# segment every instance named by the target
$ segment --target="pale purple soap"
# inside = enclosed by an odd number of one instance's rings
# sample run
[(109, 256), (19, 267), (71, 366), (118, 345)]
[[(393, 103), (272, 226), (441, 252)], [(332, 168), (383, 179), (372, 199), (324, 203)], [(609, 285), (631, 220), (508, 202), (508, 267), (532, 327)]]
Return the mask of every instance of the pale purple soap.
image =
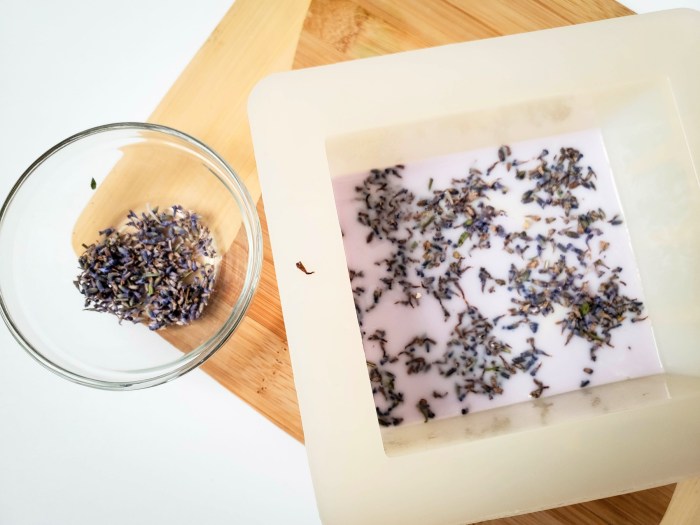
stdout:
[(632, 248), (599, 130), (586, 131), (431, 158), (394, 167), (370, 167), (365, 172), (334, 178), (333, 185), (369, 373), (380, 424), (406, 424), (462, 415), (579, 389), (662, 372)]

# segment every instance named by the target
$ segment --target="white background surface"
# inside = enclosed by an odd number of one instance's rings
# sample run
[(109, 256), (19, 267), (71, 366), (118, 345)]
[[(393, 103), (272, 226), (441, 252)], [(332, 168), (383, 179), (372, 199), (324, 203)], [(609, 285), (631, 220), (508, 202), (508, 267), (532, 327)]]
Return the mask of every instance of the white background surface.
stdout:
[[(150, 390), (122, 393), (104, 392), (75, 385), (49, 373), (27, 356), (2, 324), (0, 328), (0, 525), (51, 524), (224, 524), (314, 524), (318, 519), (303, 445), (299, 444), (200, 371)], [(232, 3), (228, 0), (124, 0), (117, 2), (78, 0), (0, 0), (0, 199), (4, 199), (16, 179), (37, 156), (64, 137), (89, 127), (113, 121), (145, 120)], [(670, 1), (634, 0), (623, 3), (640, 12), (683, 5), (700, 9), (700, 0)]]

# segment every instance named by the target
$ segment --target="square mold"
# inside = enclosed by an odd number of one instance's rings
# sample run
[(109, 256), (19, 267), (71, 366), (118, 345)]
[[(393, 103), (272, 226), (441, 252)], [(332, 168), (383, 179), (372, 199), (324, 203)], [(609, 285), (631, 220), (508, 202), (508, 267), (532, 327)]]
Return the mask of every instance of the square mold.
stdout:
[[(325, 524), (453, 524), (534, 511), (662, 485), (700, 474), (700, 279), (696, 270), (700, 256), (700, 188), (695, 167), (700, 157), (700, 12), (676, 10), (367, 59), (273, 75), (259, 83), (249, 101), (250, 119), (310, 465), (321, 516)], [(600, 129), (626, 219), (664, 372), (658, 375), (577, 391), (432, 423), (379, 429), (353, 300), (331, 182), (332, 178), (366, 169), (586, 129)], [(307, 276), (296, 268), (298, 260), (315, 273)]]

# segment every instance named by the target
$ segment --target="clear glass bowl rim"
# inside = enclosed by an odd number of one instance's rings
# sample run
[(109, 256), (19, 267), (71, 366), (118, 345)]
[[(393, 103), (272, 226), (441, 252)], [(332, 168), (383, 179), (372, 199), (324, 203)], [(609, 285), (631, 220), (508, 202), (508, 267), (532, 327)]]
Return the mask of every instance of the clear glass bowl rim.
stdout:
[(201, 141), (186, 133), (164, 125), (140, 122), (118, 122), (93, 127), (77, 133), (61, 141), (39, 156), (23, 173), (12, 187), (0, 210), (0, 230), (4, 223), (12, 202), (26, 180), (48, 159), (71, 144), (93, 135), (119, 130), (126, 130), (156, 132), (185, 141), (189, 145), (206, 153), (219, 163), (226, 180), (234, 189), (228, 188), (239, 207), (248, 242), (248, 258), (245, 277), (241, 292), (232, 311), (219, 330), (205, 342), (175, 361), (150, 369), (153, 375), (132, 381), (108, 381), (83, 375), (61, 367), (45, 356), (26, 339), (13, 321), (0, 286), (0, 315), (14, 337), (27, 353), (45, 367), (56, 374), (75, 383), (105, 390), (135, 390), (151, 387), (171, 381), (198, 367), (224, 345), (243, 319), (255, 293), (261, 275), (263, 254), (262, 231), (255, 204), (248, 190), (228, 163), (217, 153)]

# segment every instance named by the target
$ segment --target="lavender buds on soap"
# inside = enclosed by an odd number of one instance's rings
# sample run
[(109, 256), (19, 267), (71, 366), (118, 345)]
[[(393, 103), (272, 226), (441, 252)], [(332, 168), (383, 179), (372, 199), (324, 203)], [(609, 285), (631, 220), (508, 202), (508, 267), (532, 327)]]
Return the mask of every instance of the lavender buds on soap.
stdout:
[(120, 321), (145, 322), (152, 331), (171, 325), (186, 325), (200, 317), (212, 293), (216, 274), (216, 255), (210, 230), (202, 224), (200, 216), (176, 204), (164, 210), (151, 209), (138, 215), (133, 211), (128, 212), (126, 226), (118, 231), (111, 227), (99, 232), (100, 240), (88, 246), (83, 244), (85, 251), (79, 258), (80, 273), (74, 283), (84, 297), (86, 310), (110, 313), (118, 317)]
[(599, 133), (593, 130), (472, 152), (462, 152), (334, 178), (334, 188), (355, 305), (379, 424), (385, 426), (422, 422), (465, 414), (659, 372), (661, 367), (643, 302), (641, 286)]

